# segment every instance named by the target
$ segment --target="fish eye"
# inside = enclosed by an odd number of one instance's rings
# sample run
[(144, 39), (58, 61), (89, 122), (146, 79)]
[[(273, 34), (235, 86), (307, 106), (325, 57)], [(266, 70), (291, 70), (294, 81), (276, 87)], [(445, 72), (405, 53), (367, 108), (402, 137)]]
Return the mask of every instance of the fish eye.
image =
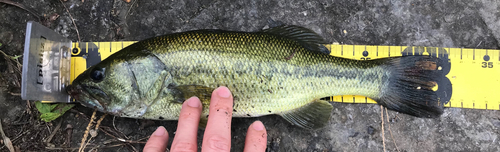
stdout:
[(104, 74), (105, 70), (104, 68), (96, 67), (90, 72), (90, 77), (93, 81), (98, 82), (102, 81), (103, 80), (105, 76)]

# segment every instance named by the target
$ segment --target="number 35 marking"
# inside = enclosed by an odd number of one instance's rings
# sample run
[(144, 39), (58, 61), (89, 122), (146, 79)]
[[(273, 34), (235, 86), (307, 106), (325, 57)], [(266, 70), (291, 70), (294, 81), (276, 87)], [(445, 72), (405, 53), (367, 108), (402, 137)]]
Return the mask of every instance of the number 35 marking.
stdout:
[(493, 68), (493, 62), (482, 62), (482, 68)]

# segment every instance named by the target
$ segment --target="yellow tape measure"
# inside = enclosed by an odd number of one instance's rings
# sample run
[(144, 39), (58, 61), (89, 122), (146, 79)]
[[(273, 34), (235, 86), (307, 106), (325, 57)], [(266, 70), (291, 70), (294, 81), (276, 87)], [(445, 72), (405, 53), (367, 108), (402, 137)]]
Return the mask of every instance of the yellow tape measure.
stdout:
[[(438, 70), (442, 70), (446, 74), (437, 82), (438, 87), (436, 91), (441, 100), (446, 102), (445, 107), (500, 110), (500, 94), (497, 93), (496, 87), (500, 85), (500, 50), (453, 48), (422, 47), (408, 46), (379, 46), (357, 45), (346, 45), (332, 44), (327, 46), (331, 51), (331, 55), (347, 58), (361, 60), (367, 60), (388, 57), (411, 55), (431, 55), (440, 58), (445, 62), (443, 67), (438, 67)], [(77, 42), (73, 43), (71, 67), (71, 82), (81, 73), (91, 66), (110, 56), (112, 54), (137, 41), (124, 41), (122, 42)], [(363, 96), (356, 96), (348, 95), (330, 97), (330, 101), (349, 103), (377, 103), (373, 100)]]

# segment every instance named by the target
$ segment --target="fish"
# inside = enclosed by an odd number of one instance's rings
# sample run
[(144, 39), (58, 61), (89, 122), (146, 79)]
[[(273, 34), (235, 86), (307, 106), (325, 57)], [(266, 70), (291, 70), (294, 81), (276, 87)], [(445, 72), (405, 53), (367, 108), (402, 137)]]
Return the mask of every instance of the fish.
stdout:
[(358, 60), (332, 56), (325, 46), (326, 42), (323, 38), (313, 31), (304, 27), (293, 25), (284, 25), (263, 30), (250, 32), (209, 29), (202, 29), (162, 35), (139, 41), (113, 54), (99, 63), (90, 67), (76, 78), (67, 89), (67, 93), (78, 102), (85, 106), (103, 112), (122, 117), (157, 120), (178, 120), (182, 104), (187, 99), (195, 95), (201, 100), (203, 109), (200, 118), (200, 126), (207, 121), (212, 90), (220, 86), (227, 86), (234, 96), (233, 117), (238, 118), (258, 117), (269, 115), (279, 115), (291, 124), (306, 129), (316, 129), (324, 127), (330, 121), (333, 105), (324, 97), (343, 95), (361, 95), (372, 99), (381, 105), (398, 112), (421, 118), (437, 118), (443, 113), (443, 104), (433, 90), (440, 72), (437, 68), (440, 62), (437, 58), (425, 55), (392, 57), (369, 60)]

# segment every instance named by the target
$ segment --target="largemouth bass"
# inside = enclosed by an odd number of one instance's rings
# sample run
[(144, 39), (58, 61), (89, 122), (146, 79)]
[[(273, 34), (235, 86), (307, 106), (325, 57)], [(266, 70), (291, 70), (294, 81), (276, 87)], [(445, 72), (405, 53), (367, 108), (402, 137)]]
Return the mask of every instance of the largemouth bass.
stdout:
[(226, 86), (231, 90), (234, 97), (234, 106), (233, 117), (256, 117), (273, 114), (281, 116), (292, 124), (309, 129), (321, 128), (327, 124), (331, 115), (332, 105), (321, 98), (339, 95), (361, 95), (374, 99), (377, 103), (395, 111), (419, 117), (439, 117), (443, 112), (443, 105), (432, 88), (436, 85), (434, 81), (439, 73), (437, 59), (429, 56), (410, 56), (378, 59), (365, 61), (348, 59), (329, 55), (329, 50), (324, 47), (325, 42), (320, 36), (308, 29), (296, 26), (282, 26), (256, 32), (239, 32), (216, 30), (198, 30), (166, 35), (143, 40), (129, 46), (110, 56), (98, 64), (91, 67), (75, 79), (67, 90), (72, 97), (84, 105), (108, 113), (123, 117), (162, 120), (177, 120), (183, 101), (193, 96), (199, 97), (203, 104), (202, 122), (207, 120), (211, 93), (217, 86)]

